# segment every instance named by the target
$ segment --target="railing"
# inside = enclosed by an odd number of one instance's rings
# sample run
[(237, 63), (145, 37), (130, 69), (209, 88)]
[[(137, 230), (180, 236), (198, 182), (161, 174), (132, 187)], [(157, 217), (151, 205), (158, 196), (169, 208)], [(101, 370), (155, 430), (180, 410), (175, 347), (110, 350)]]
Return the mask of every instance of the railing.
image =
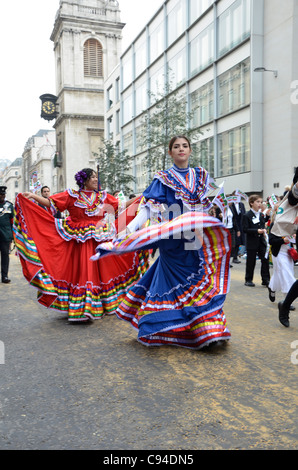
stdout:
[(106, 9), (104, 8), (96, 8), (84, 6), (78, 5), (78, 12), (82, 13), (91, 14), (98, 16), (106, 16)]

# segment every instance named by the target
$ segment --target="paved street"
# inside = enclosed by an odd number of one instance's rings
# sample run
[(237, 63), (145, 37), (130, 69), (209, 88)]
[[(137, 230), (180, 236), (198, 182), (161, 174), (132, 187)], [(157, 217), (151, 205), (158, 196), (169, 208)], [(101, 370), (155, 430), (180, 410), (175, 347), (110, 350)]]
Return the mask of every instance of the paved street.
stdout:
[(231, 269), (231, 288), (224, 308), (232, 336), (230, 343), (222, 349), (198, 352), (174, 347), (147, 348), (136, 342), (136, 333), (129, 325), (113, 316), (88, 324), (71, 324), (56, 312), (42, 308), (36, 301), (36, 291), (27, 285), (22, 276), (19, 261), (12, 253), (9, 275), (13, 282), (9, 285), (0, 284), (1, 305), (0, 340), (5, 348), (5, 355), (0, 366), (0, 450), (39, 449), (143, 450), (258, 449), (297, 449), (297, 394), (298, 356), (293, 348), (295, 341), (298, 352), (298, 301), (296, 305), (297, 312), (291, 313), (291, 328), (285, 328), (277, 321), (277, 303), (273, 304), (268, 299), (267, 289), (261, 286), (258, 263), (255, 274), (256, 288), (244, 287), (244, 261)]

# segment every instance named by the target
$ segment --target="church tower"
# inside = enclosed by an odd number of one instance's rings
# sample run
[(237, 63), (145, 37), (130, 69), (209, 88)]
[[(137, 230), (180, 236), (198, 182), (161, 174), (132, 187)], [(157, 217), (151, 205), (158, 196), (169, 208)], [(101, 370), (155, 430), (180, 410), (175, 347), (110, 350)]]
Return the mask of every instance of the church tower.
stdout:
[(104, 95), (104, 81), (120, 61), (122, 30), (124, 25), (120, 20), (119, 2), (115, 0), (60, 0), (60, 5), (56, 16), (51, 38), (54, 44), (56, 71), (56, 87), (58, 114), (55, 124), (57, 153), (55, 160), (57, 182), (55, 186), (58, 191), (71, 187), (75, 187), (74, 174), (84, 167), (90, 167), (96, 169), (93, 152), (98, 153), (104, 134), (104, 114), (105, 110)]

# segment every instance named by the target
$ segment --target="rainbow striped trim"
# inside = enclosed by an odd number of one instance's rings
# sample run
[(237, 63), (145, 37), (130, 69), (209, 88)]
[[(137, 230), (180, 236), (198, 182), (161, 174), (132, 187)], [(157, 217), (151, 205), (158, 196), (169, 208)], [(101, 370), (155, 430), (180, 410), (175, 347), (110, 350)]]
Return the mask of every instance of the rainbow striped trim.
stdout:
[(138, 267), (134, 271), (133, 275), (113, 279), (109, 284), (103, 284), (96, 286), (92, 282), (88, 282), (85, 286), (76, 286), (65, 281), (51, 279), (49, 275), (42, 270), (37, 273), (29, 284), (38, 290), (38, 302), (45, 307), (67, 314), (69, 321), (95, 320), (100, 318), (107, 314), (113, 314), (124, 298), (127, 292), (146, 271), (148, 267), (148, 254), (136, 253), (134, 265)]
[(196, 230), (198, 235), (205, 229), (209, 227), (217, 227), (225, 233), (229, 233), (224, 228), (222, 223), (217, 219), (204, 212), (187, 212), (170, 221), (165, 222), (147, 227), (110, 242), (101, 243), (97, 248), (97, 254), (96, 259), (109, 253), (126, 252), (143, 249), (154, 241), (177, 236), (182, 233), (186, 233), (193, 230)]
[(103, 226), (101, 223), (95, 224), (91, 222), (86, 225), (81, 226), (73, 225), (71, 220), (69, 218), (65, 219), (55, 219), (55, 223), (56, 229), (58, 233), (64, 240), (69, 241), (74, 239), (78, 242), (82, 242), (83, 243), (92, 238), (99, 242), (113, 238), (116, 234), (116, 229), (114, 224), (106, 223)]

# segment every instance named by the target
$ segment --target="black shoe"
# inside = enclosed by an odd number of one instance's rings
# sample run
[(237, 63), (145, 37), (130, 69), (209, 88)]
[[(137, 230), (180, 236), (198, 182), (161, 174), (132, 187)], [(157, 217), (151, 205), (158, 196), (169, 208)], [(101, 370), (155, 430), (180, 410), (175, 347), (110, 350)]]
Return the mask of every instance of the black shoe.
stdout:
[(279, 320), (282, 325), (286, 327), (289, 327), (289, 311), (283, 307), (283, 302), (279, 302), (278, 304), (279, 316)]
[(241, 261), (237, 259), (233, 259), (233, 261), (232, 262), (236, 264), (240, 264), (241, 262)]
[(262, 286), (264, 286), (268, 287), (269, 285), (269, 281), (263, 281), (262, 284)]
[(248, 282), (245, 282), (245, 286), (253, 287), (256, 285), (252, 282), (250, 281), (246, 281)]
[(295, 307), (291, 305), (289, 309), (291, 311), (295, 311)]
[(3, 278), (2, 279), (2, 283), (9, 283), (12, 281), (6, 277), (5, 277)]
[(273, 302), (275, 301), (275, 291), (272, 291), (268, 285), (269, 297), (270, 301)]

